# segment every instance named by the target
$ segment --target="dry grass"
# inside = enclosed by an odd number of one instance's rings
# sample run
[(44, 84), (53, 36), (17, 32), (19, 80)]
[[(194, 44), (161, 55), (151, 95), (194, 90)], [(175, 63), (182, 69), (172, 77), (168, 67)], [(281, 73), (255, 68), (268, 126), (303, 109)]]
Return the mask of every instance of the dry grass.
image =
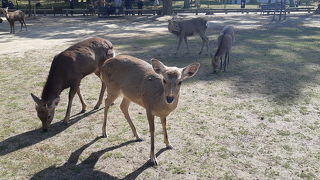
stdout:
[[(178, 57), (173, 56), (177, 41), (166, 30), (167, 17), (160, 18), (140, 17), (121, 19), (64, 18), (45, 18), (29, 19), (30, 31), (19, 33), (14, 36), (7, 34), (9, 27), (0, 26), (1, 40), (0, 87), (0, 179), (165, 179), (319, 179), (320, 145), (319, 137), (320, 122), (319, 49), (320, 45), (319, 16), (291, 15), (288, 20), (280, 23), (271, 22), (271, 17), (263, 17), (256, 15), (223, 15), (219, 16), (207, 16), (212, 23), (208, 33), (211, 40), (216, 38), (223, 24), (235, 24), (237, 28), (236, 44), (231, 57), (231, 63), (227, 73), (211, 74), (209, 58), (204, 55), (198, 56), (200, 42), (199, 38), (192, 38), (189, 44), (194, 48), (191, 54), (186, 54), (182, 51)], [(48, 133), (44, 134), (39, 131), (40, 121), (37, 119), (30, 93), (40, 94), (53, 56), (78, 40), (91, 35), (96, 35), (110, 39), (120, 53), (133, 55), (144, 59), (159, 58), (169, 65), (181, 67), (195, 61), (201, 62), (202, 66), (198, 75), (193, 79), (183, 84), (178, 108), (168, 117), (168, 134), (174, 149), (165, 151), (160, 121), (156, 121), (156, 150), (160, 164), (156, 167), (150, 167), (148, 163), (150, 142), (147, 122), (144, 110), (135, 104), (130, 107), (131, 116), (139, 132), (146, 141), (135, 142), (131, 131), (119, 108), (120, 98), (111, 109), (107, 139), (97, 138), (101, 133), (103, 111), (89, 111), (82, 115), (75, 115), (68, 126), (61, 124), (66, 109), (67, 91), (63, 91), (54, 121)], [(97, 100), (100, 84), (97, 76), (91, 75), (82, 80), (82, 91), (90, 110)], [(80, 101), (76, 97), (72, 111), (74, 115), (81, 110)], [(46, 20), (53, 22), (45, 25)]]

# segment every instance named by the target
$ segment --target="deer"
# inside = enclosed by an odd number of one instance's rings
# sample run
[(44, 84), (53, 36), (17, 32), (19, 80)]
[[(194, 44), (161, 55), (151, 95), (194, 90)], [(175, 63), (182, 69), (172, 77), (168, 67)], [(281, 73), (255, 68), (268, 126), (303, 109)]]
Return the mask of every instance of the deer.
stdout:
[(207, 20), (206, 20), (202, 18), (192, 18), (194, 19), (184, 20), (178, 20), (172, 19), (168, 21), (168, 28), (169, 32), (170, 32), (178, 37), (179, 37), (178, 45), (176, 50), (175, 55), (177, 54), (180, 48), (183, 39), (187, 47), (188, 53), (190, 52), (188, 42), (186, 37), (193, 36), (194, 34), (198, 34), (202, 40), (202, 46), (199, 55), (202, 54), (203, 48), (205, 44), (208, 52), (209, 46), (208, 48), (208, 43), (209, 39), (208, 38), (205, 34), (207, 29)]
[[(62, 122), (69, 123), (71, 108), (73, 99), (76, 93), (79, 97), (82, 105), (82, 109), (80, 113), (84, 113), (87, 106), (80, 92), (80, 83), (83, 78), (91, 73), (95, 73), (100, 79), (100, 69), (105, 60), (115, 56), (112, 43), (105, 39), (95, 37), (84, 40), (73, 45), (54, 57), (50, 69), (47, 79), (40, 98), (31, 93), (32, 98), (36, 104), (37, 115), (42, 123), (42, 131), (47, 133), (48, 128), (52, 121), (55, 113), (55, 109), (59, 102), (61, 92), (65, 89), (69, 88), (67, 111), (65, 116)], [(97, 110), (102, 103), (103, 97), (106, 87), (105, 83), (101, 80), (102, 84), (98, 101), (94, 108)]]
[(155, 127), (154, 122), (155, 116), (160, 117), (164, 135), (164, 143), (166, 144), (166, 148), (173, 149), (168, 139), (166, 125), (167, 117), (177, 106), (179, 98), (179, 93), (182, 81), (195, 75), (200, 67), (200, 63), (193, 63), (183, 68), (171, 67), (166, 67), (163, 63), (156, 59), (151, 59), (151, 64), (141, 59), (125, 55), (120, 55), (105, 61), (101, 69), (101, 78), (107, 87), (107, 97), (105, 100), (104, 116), (102, 130), (102, 136), (107, 138), (106, 124), (110, 105), (122, 94), (123, 98), (121, 103), (120, 108), (126, 119), (129, 124), (135, 138), (138, 141), (142, 140), (137, 132), (129, 114), (128, 108), (131, 102), (133, 102), (145, 108), (149, 125), (149, 129), (151, 136), (151, 141), (150, 162), (154, 165), (158, 165), (154, 150), (154, 135)]
[[(212, 55), (211, 53), (211, 62), (213, 69), (213, 73), (216, 73), (216, 69), (218, 66), (218, 62), (220, 59), (220, 70), (222, 70), (222, 65), (225, 73), (227, 64), (229, 64), (229, 55), (232, 47), (235, 41), (234, 28), (233, 26), (229, 25), (227, 26), (225, 26), (218, 37), (217, 43), (218, 41), (218, 47), (216, 52), (215, 55)], [(222, 59), (224, 55), (224, 60), (222, 63)]]
[(20, 11), (22, 10), (17, 10), (13, 12), (8, 12), (8, 7), (6, 8), (0, 8), (0, 12), (2, 12), (6, 18), (10, 25), (10, 33), (14, 34), (15, 32), (14, 25), (15, 21), (19, 21), (21, 24), (21, 30), (20, 30), (21, 32), (24, 24), (26, 30), (27, 32), (27, 27), (25, 21), (25, 16), (24, 12)]

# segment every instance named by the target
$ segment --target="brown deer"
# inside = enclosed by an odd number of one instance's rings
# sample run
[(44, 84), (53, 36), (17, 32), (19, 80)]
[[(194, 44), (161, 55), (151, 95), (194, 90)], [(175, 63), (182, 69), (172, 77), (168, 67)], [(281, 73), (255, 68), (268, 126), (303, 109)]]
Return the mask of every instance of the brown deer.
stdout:
[(200, 51), (199, 54), (201, 54), (204, 46), (206, 43), (207, 50), (208, 52), (208, 38), (205, 34), (207, 29), (207, 20), (206, 20), (202, 18), (193, 18), (195, 19), (185, 20), (169, 20), (168, 29), (169, 31), (179, 37), (179, 40), (177, 48), (175, 53), (176, 55), (184, 38), (187, 47), (188, 53), (190, 52), (187, 40), (188, 35), (189, 36), (194, 36), (192, 35), (197, 34), (201, 37), (202, 41), (202, 46)]
[(183, 68), (172, 67), (168, 67), (164, 65), (159, 61), (155, 59), (150, 60), (152, 65), (140, 59), (130, 56), (120, 55), (106, 61), (101, 68), (101, 78), (107, 86), (107, 97), (105, 101), (105, 105), (104, 118), (102, 130), (102, 135), (106, 138), (106, 126), (108, 111), (110, 106), (121, 93), (123, 97), (120, 108), (129, 124), (134, 135), (137, 140), (141, 140), (129, 115), (128, 108), (131, 102), (133, 102), (145, 108), (148, 120), (151, 137), (151, 144), (150, 161), (157, 166), (157, 160), (154, 153), (154, 133), (155, 129), (154, 122), (154, 117), (156, 116), (160, 117), (164, 135), (164, 142), (167, 148), (172, 148), (169, 142), (166, 127), (166, 118), (177, 106), (179, 98), (179, 92), (182, 81), (195, 75), (199, 69), (200, 63), (194, 63)]
[[(225, 72), (227, 64), (229, 64), (229, 54), (234, 43), (235, 42), (234, 27), (229, 25), (230, 26), (225, 26), (219, 36), (217, 41), (218, 43), (218, 48), (214, 56), (212, 54), (211, 57), (212, 61), (211, 61), (213, 68), (213, 73), (215, 73), (218, 66), (218, 62), (220, 59), (220, 70), (222, 70), (222, 65), (224, 69)], [(222, 59), (224, 55), (224, 60), (222, 63)]]
[(24, 12), (20, 11), (22, 10), (17, 10), (13, 12), (8, 12), (8, 7), (6, 8), (0, 8), (0, 12), (2, 12), (6, 18), (10, 25), (10, 33), (15, 33), (14, 25), (15, 21), (19, 21), (21, 24), (21, 30), (19, 31), (22, 31), (23, 24), (25, 27), (27, 32), (27, 27), (25, 21), (25, 16)]
[[(54, 58), (52, 62), (48, 77), (42, 92), (41, 99), (32, 94), (31, 95), (36, 104), (36, 110), (38, 116), (42, 122), (42, 128), (44, 132), (47, 130), (54, 116), (55, 109), (59, 101), (59, 96), (62, 91), (67, 88), (70, 88), (68, 104), (66, 114), (63, 120), (64, 122), (68, 122), (69, 118), (73, 99), (76, 93), (78, 94), (82, 105), (82, 112), (86, 112), (86, 105), (81, 95), (79, 86), (82, 78), (94, 72), (100, 78), (100, 68), (105, 60), (114, 56), (113, 46), (112, 43), (107, 40), (100, 38), (89, 38), (70, 47), (56, 56)], [(94, 108), (98, 109), (102, 102), (104, 92), (106, 88), (105, 83), (102, 82), (101, 90), (98, 101)]]

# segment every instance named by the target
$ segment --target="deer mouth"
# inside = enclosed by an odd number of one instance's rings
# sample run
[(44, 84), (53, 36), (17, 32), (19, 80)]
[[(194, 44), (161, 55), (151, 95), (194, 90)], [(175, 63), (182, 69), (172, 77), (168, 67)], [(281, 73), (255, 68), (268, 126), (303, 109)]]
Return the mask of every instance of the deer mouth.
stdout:
[(169, 104), (173, 102), (174, 101), (174, 97), (170, 96), (167, 96), (166, 99), (167, 103), (169, 103)]

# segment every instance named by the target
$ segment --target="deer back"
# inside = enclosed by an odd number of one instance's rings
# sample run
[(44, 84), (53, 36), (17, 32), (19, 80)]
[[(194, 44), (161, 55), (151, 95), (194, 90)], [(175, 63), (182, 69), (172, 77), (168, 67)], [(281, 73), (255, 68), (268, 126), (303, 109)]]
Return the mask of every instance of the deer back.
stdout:
[(164, 117), (174, 110), (177, 106), (181, 81), (189, 77), (192, 77), (197, 71), (200, 65), (197, 63), (190, 65), (184, 68), (170, 67), (164, 66), (160, 61), (153, 59), (152, 61), (152, 65), (140, 59), (130, 56), (120, 55), (122, 56), (117, 56), (106, 61), (103, 65), (101, 71), (101, 78), (106, 83), (108, 90), (108, 94), (112, 91), (119, 91), (126, 97), (132, 101), (142, 106), (153, 113), (154, 115)]
[(102, 79), (107, 82), (107, 87), (113, 89), (120, 89), (123, 95), (130, 99), (132, 101), (146, 108), (157, 102), (159, 98), (163, 93), (162, 79), (161, 76), (154, 72), (152, 67), (149, 63), (134, 57), (121, 55), (110, 59), (104, 63), (101, 71), (102, 75)]

